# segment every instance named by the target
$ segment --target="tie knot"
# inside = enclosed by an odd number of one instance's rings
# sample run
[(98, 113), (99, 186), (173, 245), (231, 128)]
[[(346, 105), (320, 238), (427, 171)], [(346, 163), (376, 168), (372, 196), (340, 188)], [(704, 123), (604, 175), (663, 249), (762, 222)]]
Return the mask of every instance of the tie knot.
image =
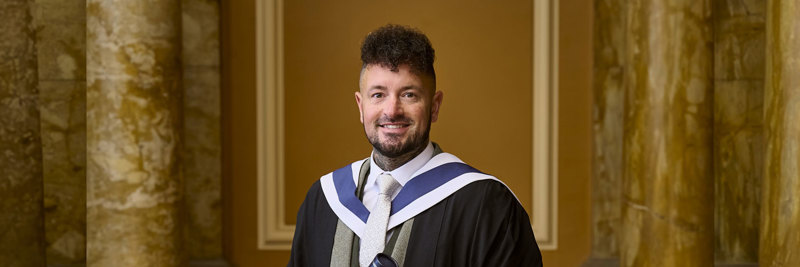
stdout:
[(380, 194), (385, 194), (391, 196), (400, 186), (400, 185), (391, 175), (387, 174), (381, 174), (378, 179), (378, 183), (380, 190)]

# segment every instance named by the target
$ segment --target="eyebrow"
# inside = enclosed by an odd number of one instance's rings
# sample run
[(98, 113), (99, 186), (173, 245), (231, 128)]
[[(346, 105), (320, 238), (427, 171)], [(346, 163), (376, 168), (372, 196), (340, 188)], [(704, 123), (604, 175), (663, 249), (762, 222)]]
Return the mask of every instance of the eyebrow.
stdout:
[[(400, 88), (401, 91), (410, 90), (408, 89), (422, 90), (423, 88), (419, 86), (413, 85), (407, 85)], [(374, 85), (367, 89), (370, 90), (387, 90), (387, 88), (385, 86), (381, 85)]]

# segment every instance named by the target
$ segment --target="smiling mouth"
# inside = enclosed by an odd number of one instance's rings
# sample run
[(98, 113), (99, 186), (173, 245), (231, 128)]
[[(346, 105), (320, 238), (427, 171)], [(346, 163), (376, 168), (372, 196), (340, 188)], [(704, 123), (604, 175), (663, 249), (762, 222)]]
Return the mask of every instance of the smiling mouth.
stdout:
[(409, 124), (382, 124), (384, 125), (379, 125), (379, 127), (390, 129), (395, 129), (404, 128), (409, 126)]

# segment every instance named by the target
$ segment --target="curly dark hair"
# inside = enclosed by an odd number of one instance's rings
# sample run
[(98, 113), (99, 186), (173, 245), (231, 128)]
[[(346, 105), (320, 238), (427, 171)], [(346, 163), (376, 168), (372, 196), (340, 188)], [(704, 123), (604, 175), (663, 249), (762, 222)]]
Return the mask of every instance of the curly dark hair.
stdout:
[(398, 71), (398, 66), (406, 64), (415, 72), (428, 75), (432, 78), (435, 85), (435, 73), (433, 65), (435, 57), (435, 53), (429, 40), (421, 31), (407, 26), (389, 24), (375, 30), (367, 35), (364, 40), (361, 49), (362, 69), (372, 64), (376, 64), (388, 68), (392, 71)]

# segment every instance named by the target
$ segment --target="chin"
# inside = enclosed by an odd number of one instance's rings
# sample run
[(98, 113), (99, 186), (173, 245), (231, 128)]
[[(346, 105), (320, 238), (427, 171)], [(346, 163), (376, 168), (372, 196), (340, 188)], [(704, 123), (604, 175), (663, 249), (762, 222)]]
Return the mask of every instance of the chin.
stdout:
[(388, 143), (390, 144), (385, 143), (381, 143), (380, 146), (386, 151), (396, 152), (401, 151), (405, 148), (405, 144), (403, 143), (398, 144), (394, 143)]

